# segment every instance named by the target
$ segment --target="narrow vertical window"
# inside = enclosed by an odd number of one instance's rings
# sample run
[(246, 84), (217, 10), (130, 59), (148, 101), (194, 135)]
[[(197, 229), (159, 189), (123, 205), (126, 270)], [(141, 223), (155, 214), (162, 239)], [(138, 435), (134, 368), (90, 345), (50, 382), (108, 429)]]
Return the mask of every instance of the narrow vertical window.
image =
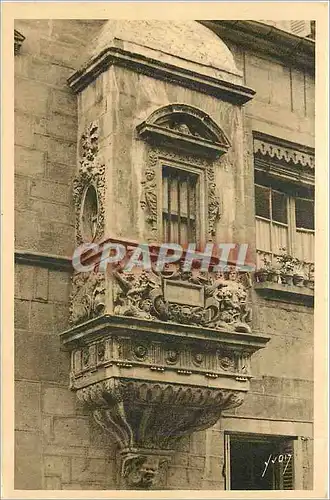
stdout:
[(162, 170), (163, 188), (163, 241), (177, 243), (184, 245), (191, 242), (196, 242), (197, 236), (197, 187), (198, 175), (193, 173), (167, 166), (164, 166)]

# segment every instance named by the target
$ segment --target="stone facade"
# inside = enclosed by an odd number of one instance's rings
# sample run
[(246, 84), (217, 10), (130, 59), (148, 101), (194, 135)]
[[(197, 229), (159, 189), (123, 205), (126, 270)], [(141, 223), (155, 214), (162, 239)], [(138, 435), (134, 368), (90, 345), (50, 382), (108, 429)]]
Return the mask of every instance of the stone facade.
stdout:
[[(15, 26), (15, 287), (15, 436), (15, 489), (86, 489), (105, 490), (121, 488), (118, 468), (119, 452), (115, 440), (94, 420), (91, 412), (69, 387), (70, 355), (59, 336), (70, 328), (70, 306), (73, 302), (76, 325), (91, 317), (77, 309), (82, 303), (79, 286), (77, 291), (70, 260), (75, 248), (83, 239), (80, 217), (83, 191), (92, 182), (98, 193), (99, 211), (94, 233), (100, 239), (108, 237), (137, 241), (157, 240), (159, 213), (156, 200), (148, 198), (146, 169), (151, 167), (155, 155), (169, 161), (190, 162), (202, 170), (205, 161), (209, 178), (202, 226), (206, 241), (247, 242), (254, 253), (256, 248), (253, 135), (257, 133), (287, 141), (296, 151), (312, 150), (314, 145), (314, 69), (297, 59), (271, 55), (271, 39), (268, 48), (258, 44), (258, 32), (247, 45), (226, 22), (187, 23), (185, 35), (190, 44), (172, 76), (164, 75), (177, 61), (182, 45), (180, 26), (172, 26), (169, 38), (161, 36), (167, 29), (161, 22), (144, 26), (118, 22), (112, 25), (100, 20), (19, 20)], [(294, 488), (312, 489), (313, 409), (313, 310), (311, 293), (261, 293), (253, 283), (249, 290), (249, 303), (252, 313), (247, 333), (258, 333), (271, 338), (265, 347), (252, 355), (250, 389), (240, 406), (224, 409), (214, 425), (181, 438), (167, 468), (161, 473), (158, 489), (226, 489), (226, 444), (228, 435), (248, 434), (291, 438), (295, 440)], [(193, 151), (170, 153), (149, 142), (145, 135), (160, 121), (152, 113), (179, 104), (188, 117), (190, 109), (198, 109), (221, 127), (213, 138), (214, 160), (193, 160)], [(134, 53), (137, 45), (144, 60), (158, 56), (157, 79), (154, 68), (140, 70), (141, 61), (122, 62), (124, 50)], [(99, 70), (89, 69), (88, 63), (108, 47), (110, 35), (118, 39), (108, 57), (115, 62)], [(104, 306), (110, 314), (123, 314), (114, 298), (109, 291)], [(98, 140), (97, 155), (90, 154), (95, 132)], [(243, 90), (234, 97), (231, 89), (236, 85), (256, 91)], [(196, 146), (199, 152), (207, 144), (205, 140)], [(220, 91), (214, 81), (226, 82)], [(203, 73), (203, 81), (196, 81), (198, 71)], [(217, 157), (216, 148), (227, 153)], [(127, 326), (135, 315), (128, 313)], [(176, 143), (182, 146), (181, 135)]]

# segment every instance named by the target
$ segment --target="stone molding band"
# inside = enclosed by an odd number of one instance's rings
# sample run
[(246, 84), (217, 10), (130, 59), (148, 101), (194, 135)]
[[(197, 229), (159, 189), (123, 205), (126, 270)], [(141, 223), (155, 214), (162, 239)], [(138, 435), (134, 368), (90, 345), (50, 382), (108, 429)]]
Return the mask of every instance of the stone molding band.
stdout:
[(68, 80), (69, 86), (77, 93), (87, 87), (99, 75), (106, 70), (112, 65), (123, 66), (138, 72), (158, 79), (170, 81), (175, 84), (193, 89), (239, 105), (244, 104), (254, 97), (255, 91), (241, 85), (235, 84), (186, 69), (182, 68), (144, 56), (114, 47), (109, 47), (104, 50), (84, 67), (73, 74)]

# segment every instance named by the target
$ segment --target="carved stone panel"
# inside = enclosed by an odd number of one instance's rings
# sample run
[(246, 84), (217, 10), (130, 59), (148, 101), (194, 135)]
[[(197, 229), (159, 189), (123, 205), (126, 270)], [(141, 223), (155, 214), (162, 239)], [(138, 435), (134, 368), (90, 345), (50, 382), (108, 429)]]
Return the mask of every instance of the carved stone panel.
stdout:
[(248, 303), (247, 279), (244, 273), (239, 273), (232, 269), (226, 272), (212, 273), (202, 273), (198, 271), (187, 272), (182, 269), (179, 264), (170, 272), (145, 271), (138, 273), (114, 272), (114, 311), (115, 315), (138, 317), (152, 320), (157, 319), (185, 324), (200, 325), (211, 327), (215, 329), (223, 329), (242, 332), (250, 332), (251, 312)]
[(104, 313), (106, 308), (106, 277), (104, 273), (98, 273), (93, 272), (89, 273), (79, 273), (72, 276), (72, 290), (70, 300), (70, 320), (71, 324), (81, 323)]
[(74, 181), (73, 192), (73, 196), (75, 204), (76, 220), (76, 240), (78, 245), (84, 242), (90, 242), (100, 238), (104, 235), (105, 172), (105, 165), (100, 163), (98, 155), (99, 151), (98, 142), (99, 138), (98, 131), (98, 125), (95, 123), (91, 123), (87, 130), (82, 135), (80, 141), (80, 156), (78, 173)]

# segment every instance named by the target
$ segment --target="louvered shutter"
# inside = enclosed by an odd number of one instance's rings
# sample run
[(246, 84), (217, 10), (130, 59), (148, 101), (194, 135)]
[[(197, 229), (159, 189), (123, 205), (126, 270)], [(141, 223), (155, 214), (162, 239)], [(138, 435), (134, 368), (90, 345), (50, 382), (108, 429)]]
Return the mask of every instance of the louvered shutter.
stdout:
[(282, 467), (283, 489), (286, 490), (290, 490), (294, 489), (294, 450), (292, 440), (284, 443), (282, 450), (282, 455), (287, 456), (291, 455), (290, 461), (284, 462), (282, 463)]
[(286, 440), (278, 444), (277, 458), (275, 464), (274, 471), (274, 475), (275, 489), (284, 490), (290, 490), (294, 489), (294, 449), (292, 440)]
[(290, 21), (290, 28), (292, 33), (298, 36), (305, 37), (310, 35), (311, 33), (311, 21), (297, 20), (295, 21)]

